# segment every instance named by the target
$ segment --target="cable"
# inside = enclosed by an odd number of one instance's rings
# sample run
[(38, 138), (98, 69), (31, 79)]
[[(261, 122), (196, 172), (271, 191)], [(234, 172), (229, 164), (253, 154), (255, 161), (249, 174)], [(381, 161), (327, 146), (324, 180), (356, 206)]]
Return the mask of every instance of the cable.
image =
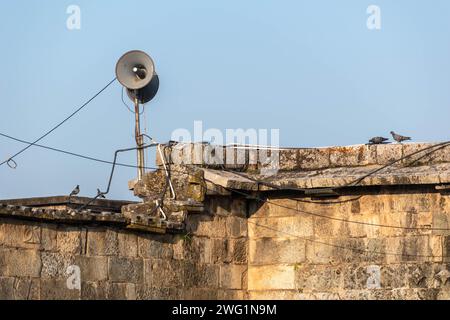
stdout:
[[(121, 92), (121, 98), (122, 102), (131, 113), (135, 114), (135, 111), (132, 110), (125, 101), (124, 98), (124, 91), (125, 89), (126, 88), (122, 87)], [(142, 109), (143, 110), (139, 112), (139, 115), (142, 115), (144, 113), (145, 109), (145, 104), (144, 104)]]
[[(313, 216), (346, 223), (350, 223), (369, 226), (387, 228), (409, 230), (418, 230), (441, 231), (450, 231), (450, 228), (414, 227), (408, 227), (389, 225), (383, 224), (367, 223), (367, 222), (351, 220), (332, 217), (320, 214), (302, 210), (295, 208), (283, 205), (264, 199), (255, 196), (251, 196), (247, 193), (233, 189), (220, 186), (229, 191), (245, 196), (247, 199), (259, 201), (265, 203), (271, 204), (282, 208), (295, 211), (309, 215)], [(205, 180), (216, 185), (218, 184), (206, 179)]]
[(156, 144), (151, 144), (149, 145), (144, 145), (137, 147), (122, 149), (116, 150), (114, 154), (114, 158), (113, 165), (111, 170), (107, 188), (108, 189), (104, 192), (98, 192), (98, 194), (88, 202), (84, 205), (79, 208), (78, 210), (80, 211), (87, 207), (88, 206), (98, 198), (105, 195), (109, 193), (115, 169), (117, 158), (119, 153), (141, 149), (144, 149), (158, 145)]
[[(254, 200), (265, 202), (276, 206), (306, 214), (327, 219), (332, 220), (343, 222), (370, 226), (374, 227), (391, 228), (395, 229), (414, 230), (425, 230), (446, 231), (450, 231), (450, 228), (438, 228), (416, 227), (406, 227), (390, 225), (370, 223), (359, 221), (350, 220), (331, 217), (317, 213), (310, 212), (286, 206), (256, 197), (257, 198), (253, 197), (253, 201)], [(110, 164), (114, 164), (114, 162), (111, 162), (94, 158), (73, 153), (57, 149), (36, 144), (34, 146), (43, 148), (67, 154), (94, 161)], [(252, 199), (247, 193), (233, 189), (228, 188), (218, 185), (225, 189), (242, 195), (248, 197), (246, 198)], [(0, 135), (24, 143), (28, 143), (28, 142), (11, 137), (4, 134), (0, 133)], [(122, 164), (116, 163), (115, 165), (133, 168), (137, 168), (137, 166), (133, 165)], [(145, 167), (146, 169), (153, 170), (164, 170), (163, 168), (149, 167)], [(170, 170), (173, 172), (183, 174), (190, 174), (185, 172), (174, 170)], [(216, 185), (213, 181), (206, 179), (205, 180)]]
[[(450, 145), (450, 141), (446, 141), (441, 143), (430, 146), (424, 148), (402, 157), (391, 162), (364, 175), (361, 177), (356, 179), (345, 185), (341, 186), (334, 187), (331, 189), (335, 190), (347, 187), (355, 186), (362, 182), (365, 179), (372, 175), (401, 161), (409, 158), (417, 154), (430, 149), (436, 148), (423, 156), (417, 159), (407, 166), (410, 166), (425, 157), (429, 155)], [(261, 184), (277, 190), (285, 190), (300, 191), (304, 192), (306, 189), (302, 188), (292, 187), (284, 187), (282, 188), (276, 185), (266, 181), (253, 178), (246, 175), (229, 169), (227, 170), (225, 170), (233, 173), (253, 181), (258, 184)], [(356, 201), (358, 198), (355, 198)]]
[(415, 155), (421, 152), (437, 147), (441, 146), (443, 147), (435, 150), (434, 150), (426, 155), (436, 152), (436, 151), (441, 149), (450, 145), (450, 141), (446, 141), (432, 146), (426, 147), (410, 154), (402, 157), (393, 161), (392, 162), (372, 171), (365, 175), (355, 180), (344, 186), (344, 187), (349, 186), (355, 186), (361, 182), (368, 177), (382, 170), (395, 164), (396, 163)]
[(450, 256), (445, 256), (423, 255), (415, 255), (403, 253), (384, 252), (378, 251), (361, 249), (343, 246), (333, 244), (312, 239), (305, 237), (303, 237), (286, 232), (266, 225), (262, 225), (252, 221), (248, 219), (247, 222), (254, 225), (273, 231), (310, 242), (332, 247), (337, 248), (342, 250), (346, 250), (356, 252), (362, 254), (377, 254), (387, 256), (398, 256), (405, 257), (424, 258), (443, 259), (450, 258)]
[(62, 121), (60, 122), (55, 126), (40, 137), (30, 144), (22, 149), (6, 160), (0, 163), (0, 166), (5, 165), (3, 164), (8, 163), (16, 157), (24, 152), (32, 146), (34, 145), (49, 135), (74, 116), (91, 102), (98, 96), (107, 89), (110, 85), (116, 81), (116, 78), (115, 78), (111, 81), (104, 87), (82, 105), (78, 108), (71, 114)]

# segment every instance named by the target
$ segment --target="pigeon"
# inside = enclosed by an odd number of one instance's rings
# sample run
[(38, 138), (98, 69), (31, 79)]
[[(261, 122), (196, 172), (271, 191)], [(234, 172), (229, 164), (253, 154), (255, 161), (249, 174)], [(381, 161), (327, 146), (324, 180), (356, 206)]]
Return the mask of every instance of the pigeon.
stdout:
[(105, 197), (104, 193), (102, 193), (98, 188), (97, 190), (97, 197), (100, 198), (105, 199)]
[(369, 140), (369, 144), (382, 144), (389, 140), (390, 139), (382, 137), (376, 136), (378, 137), (374, 137)]
[(80, 186), (78, 185), (77, 185), (74, 190), (70, 193), (69, 197), (75, 196), (79, 194), (80, 190)]
[(394, 132), (392, 131), (390, 132), (394, 140), (398, 142), (398, 143), (402, 143), (402, 142), (407, 140), (411, 140), (411, 137), (408, 137), (397, 134)]

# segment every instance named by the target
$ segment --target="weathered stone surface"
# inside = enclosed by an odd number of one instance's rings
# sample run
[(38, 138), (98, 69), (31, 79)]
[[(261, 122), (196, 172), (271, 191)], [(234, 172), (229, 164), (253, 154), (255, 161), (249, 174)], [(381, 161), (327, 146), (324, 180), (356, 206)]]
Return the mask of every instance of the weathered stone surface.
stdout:
[(231, 289), (245, 289), (247, 284), (244, 284), (245, 279), (246, 281), (247, 266), (230, 264), (227, 264), (220, 266), (220, 288)]
[(306, 170), (319, 169), (326, 168), (330, 166), (330, 151), (324, 147), (320, 149), (300, 149), (298, 156), (298, 164), (301, 169)]
[(107, 282), (84, 282), (84, 280), (81, 284), (81, 299), (84, 300), (105, 300), (109, 297), (108, 296), (107, 292), (108, 286)]
[(343, 268), (339, 266), (333, 267), (323, 265), (317, 266), (304, 264), (300, 264), (295, 266), (295, 285), (297, 289), (302, 290), (309, 290), (322, 291), (326, 292), (327, 290), (334, 289), (343, 288), (344, 276)]
[(81, 290), (75, 289), (72, 290), (68, 288), (65, 280), (46, 279), (42, 279), (40, 287), (40, 298), (43, 300), (77, 300), (81, 298)]
[(7, 277), (11, 276), (24, 277), (39, 277), (42, 266), (41, 259), (38, 251), (29, 249), (4, 249), (0, 248), (0, 274)]
[(70, 227), (70, 228), (67, 227), (61, 230), (58, 230), (57, 235), (57, 250), (60, 252), (64, 252), (74, 254), (81, 254), (81, 232), (80, 228), (74, 228)]
[(67, 277), (67, 268), (70, 266), (75, 264), (75, 256), (69, 253), (59, 252), (41, 252), (42, 265), (41, 278), (66, 279)]
[(144, 266), (145, 284), (153, 288), (162, 288), (179, 287), (183, 286), (184, 282), (184, 266), (183, 262), (176, 260), (144, 259)]
[(138, 240), (138, 252), (140, 257), (146, 258), (167, 259), (171, 259), (173, 256), (173, 249), (171, 243), (168, 242), (168, 237), (164, 236), (141, 236)]
[(281, 239), (264, 238), (256, 240), (251, 240), (249, 243), (249, 254), (250, 264), (255, 265), (271, 264), (275, 261), (280, 264), (295, 264), (304, 262), (306, 259), (306, 245), (305, 240), (299, 239)]
[(249, 219), (249, 236), (252, 238), (275, 237), (293, 238), (298, 237), (308, 237), (313, 235), (313, 220), (311, 216), (303, 215), (299, 213), (297, 216), (287, 217), (279, 217), (259, 218), (257, 219), (253, 218)]
[(350, 147), (336, 147), (330, 148), (330, 166), (335, 167), (347, 167), (367, 165), (368, 163), (368, 157), (367, 146), (354, 146)]
[(108, 283), (106, 287), (107, 288), (106, 292), (108, 301), (109, 300), (135, 300), (137, 299), (136, 290), (136, 284), (132, 283)]
[(290, 150), (281, 150), (279, 154), (280, 164), (280, 170), (296, 170), (300, 168), (300, 165), (298, 159), (298, 155), (299, 151), (297, 149), (294, 149)]
[[(103, 281), (108, 279), (108, 257), (97, 257), (77, 256), (74, 261), (74, 264), (80, 267), (81, 275), (81, 280), (90, 282), (99, 281)], [(112, 277), (111, 280), (114, 281)]]
[(109, 229), (95, 229), (88, 232), (87, 254), (93, 256), (104, 256), (117, 255), (119, 250), (118, 239), (117, 232)]
[(43, 225), (41, 230), (41, 246), (42, 250), (49, 251), (54, 251), (58, 250), (57, 245), (57, 226), (53, 225)]
[(35, 226), (27, 223), (23, 224), (11, 220), (6, 223), (0, 223), (0, 245), (9, 247), (14, 248), (37, 249), (40, 247), (41, 237), (41, 230), (39, 226)]
[(14, 292), (14, 287), (15, 279), (12, 277), (6, 278), (8, 277), (0, 277), (0, 300), (13, 300), (15, 299)]
[(138, 238), (136, 234), (125, 232), (121, 232), (119, 233), (118, 234), (118, 244), (119, 254), (120, 256), (133, 257), (137, 257), (138, 253)]
[(184, 286), (190, 287), (205, 288), (212, 288), (217, 289), (219, 285), (219, 268), (217, 265), (213, 265), (194, 263), (183, 263), (183, 274)]
[(247, 228), (247, 221), (245, 218), (235, 217), (228, 217), (226, 221), (227, 235), (227, 237), (232, 238), (248, 237), (246, 236), (248, 235)]
[(14, 291), (14, 300), (36, 300), (40, 299), (40, 279), (19, 278), (15, 278)]
[(182, 292), (180, 289), (172, 288), (156, 288), (149, 286), (145, 285), (141, 285), (137, 287), (136, 292), (138, 300), (165, 300), (182, 299)]
[(248, 271), (248, 290), (267, 290), (282, 289), (284, 290), (295, 289), (295, 266), (277, 265), (273, 265), (269, 266), (249, 266)]
[(143, 277), (143, 260), (139, 258), (131, 258), (109, 257), (109, 264), (108, 277), (110, 281), (117, 282), (121, 282), (138, 283), (142, 281)]
[(210, 215), (200, 214), (195, 214), (193, 215), (189, 215), (186, 224), (186, 231), (197, 236), (216, 237), (226, 237), (226, 230), (227, 232), (226, 223), (226, 218), (218, 216), (214, 217)]

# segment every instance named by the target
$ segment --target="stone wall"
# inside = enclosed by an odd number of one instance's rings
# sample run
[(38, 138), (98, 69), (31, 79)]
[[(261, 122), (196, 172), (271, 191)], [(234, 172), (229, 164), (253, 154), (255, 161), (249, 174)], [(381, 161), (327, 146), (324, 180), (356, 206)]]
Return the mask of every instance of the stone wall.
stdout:
[[(209, 212), (189, 215), (186, 225), (186, 232), (181, 234), (153, 234), (140, 231), (133, 232), (109, 226), (71, 225), (60, 223), (29, 222), (19, 219), (0, 218), (0, 299), (244, 299), (247, 287), (247, 226), (245, 222), (245, 208), (239, 202), (233, 203), (230, 207), (218, 205), (215, 199), (211, 198), (210, 208), (215, 208), (217, 216)], [(81, 287), (69, 289), (67, 282), (74, 275), (73, 266), (80, 268)]]
[[(385, 145), (283, 150), (280, 155), (280, 172), (270, 178), (270, 186), (259, 181), (258, 166), (245, 166), (232, 172), (233, 167), (221, 166), (171, 164), (169, 171), (176, 198), (168, 191), (166, 173), (162, 170), (147, 173), (141, 181), (133, 183), (134, 193), (144, 201), (123, 206), (121, 212), (95, 212), (88, 210), (28, 208), (18, 201), (13, 205), (0, 203), (0, 299), (425, 299), (450, 299), (450, 220), (450, 152), (447, 148), (425, 155), (416, 152), (433, 144)], [(68, 285), (78, 267), (81, 273), (79, 288)], [(414, 156), (397, 162), (395, 166), (381, 172), (382, 166), (406, 155)], [(354, 184), (349, 182), (368, 174), (369, 178)], [(165, 195), (162, 208), (165, 215), (160, 214), (161, 193)], [(268, 199), (265, 203), (253, 197)]]
[[(425, 230), (430, 227), (446, 229), (450, 227), (450, 195), (442, 195), (429, 188), (423, 187), (416, 190), (384, 188), (375, 193), (364, 194), (356, 201), (354, 196), (340, 197), (337, 204), (306, 203), (304, 199), (292, 200), (284, 198), (272, 199), (262, 206), (254, 203), (249, 225), (249, 254), (248, 287), (249, 299), (450, 299), (450, 259), (443, 256), (450, 256), (450, 232), (442, 230)], [(422, 230), (377, 227), (340, 221), (332, 218), (358, 221), (374, 224), (426, 228)], [(315, 216), (311, 214), (318, 214), (326, 217)]]

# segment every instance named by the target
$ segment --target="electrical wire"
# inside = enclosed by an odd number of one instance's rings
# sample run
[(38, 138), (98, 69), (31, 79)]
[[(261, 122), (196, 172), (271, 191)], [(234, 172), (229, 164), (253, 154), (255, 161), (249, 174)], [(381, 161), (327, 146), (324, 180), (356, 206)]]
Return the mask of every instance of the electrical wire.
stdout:
[[(413, 230), (420, 231), (418, 230), (437, 231), (450, 231), (450, 228), (444, 228), (422, 227), (408, 227), (391, 225), (383, 224), (370, 223), (361, 221), (351, 220), (334, 217), (324, 215), (317, 213), (307, 211), (287, 206), (277, 203), (258, 197), (249, 195), (248, 193), (225, 187), (221, 186), (223, 188), (229, 191), (245, 196), (247, 199), (259, 201), (259, 202), (271, 204), (275, 206), (294, 211), (302, 213), (308, 215), (346, 223), (351, 223), (355, 224), (375, 227), (386, 228), (398, 229), (409, 230)], [(205, 180), (216, 185), (218, 185), (209, 180), (205, 179)]]
[[(292, 207), (286, 206), (258, 197), (253, 197), (247, 193), (233, 189), (228, 188), (218, 185), (223, 188), (232, 192), (243, 195), (248, 199), (262, 202), (271, 204), (282, 208), (317, 217), (341, 222), (348, 223), (363, 225), (374, 227), (387, 228), (409, 230), (416, 230), (439, 231), (450, 231), (450, 228), (417, 227), (407, 227), (392, 225), (371, 223), (360, 221), (345, 219), (334, 217), (327, 216), (319, 213), (311, 212)], [(89, 160), (94, 161), (110, 164), (114, 164), (114, 162), (111, 162), (77, 154), (58, 149), (35, 144), (34, 146), (43, 148), (75, 156)], [(116, 165), (121, 166), (133, 168), (137, 168), (137, 166), (133, 165), (122, 164), (116, 163)], [(164, 170), (164, 168), (149, 167), (145, 167), (146, 169), (153, 170)], [(185, 172), (175, 170), (171, 170), (171, 172), (183, 174), (190, 174)], [(30, 143), (25, 141), (14, 138), (12, 139), (24, 143)], [(0, 135), (5, 137), (12, 138), (10, 136), (0, 133)], [(216, 185), (213, 181), (205, 179), (207, 181)]]
[(398, 253), (382, 251), (378, 251), (362, 249), (332, 244), (333, 243), (324, 242), (306, 237), (302, 237), (285, 231), (268, 226), (259, 224), (249, 219), (248, 218), (247, 222), (257, 226), (263, 228), (292, 237), (300, 239), (308, 242), (315, 243), (343, 250), (352, 251), (361, 254), (373, 254), (387, 256), (395, 256), (406, 257), (421, 258), (444, 259), (450, 258), (450, 256), (421, 255), (416, 255), (404, 253)]
[(18, 156), (43, 139), (49, 135), (74, 116), (84, 108), (88, 105), (97, 97), (103, 92), (113, 83), (117, 80), (115, 78), (111, 81), (93, 96), (83, 104), (67, 117), (52, 128), (33, 142), (16, 153), (12, 156), (10, 157), (6, 160), (0, 163), (0, 167), (1, 166), (5, 164), (8, 163), (16, 157)]
[[(123, 87), (122, 86), (121, 93), (121, 100), (123, 104), (131, 113), (135, 114), (135, 110), (134, 112), (125, 101), (124, 98), (124, 92), (125, 88)], [(144, 104), (142, 109), (143, 110), (139, 112), (139, 115), (142, 115), (144, 113), (145, 109), (145, 104)]]
[[(415, 160), (411, 164), (407, 165), (410, 166), (425, 157), (429, 155), (450, 145), (450, 140), (445, 142), (439, 143), (432, 146), (429, 146), (397, 159), (358, 178), (345, 185), (341, 186), (333, 187), (330, 189), (336, 190), (347, 187), (356, 186), (364, 180), (370, 176), (399, 162), (422, 152), (435, 148), (437, 148), (427, 153), (423, 156)], [(225, 169), (225, 170), (233, 173), (245, 178), (249, 179), (258, 184), (264, 185), (277, 190), (282, 190), (301, 191), (303, 192), (307, 189), (303, 188), (291, 187), (284, 187), (282, 188), (272, 183), (266, 181), (253, 178), (246, 175), (230, 169)], [(356, 197), (355, 200), (359, 200)]]
[(391, 162), (381, 167), (376, 169), (361, 177), (351, 182), (347, 185), (343, 186), (345, 187), (350, 186), (355, 186), (362, 182), (363, 180), (376, 173), (401, 161), (409, 158), (417, 154), (427, 150), (432, 149), (436, 147), (442, 146), (442, 147), (435, 150), (433, 150), (429, 153), (427, 155), (435, 152), (450, 145), (450, 141), (446, 141), (446, 142), (439, 143), (435, 145), (426, 147), (417, 151), (402, 157)]

